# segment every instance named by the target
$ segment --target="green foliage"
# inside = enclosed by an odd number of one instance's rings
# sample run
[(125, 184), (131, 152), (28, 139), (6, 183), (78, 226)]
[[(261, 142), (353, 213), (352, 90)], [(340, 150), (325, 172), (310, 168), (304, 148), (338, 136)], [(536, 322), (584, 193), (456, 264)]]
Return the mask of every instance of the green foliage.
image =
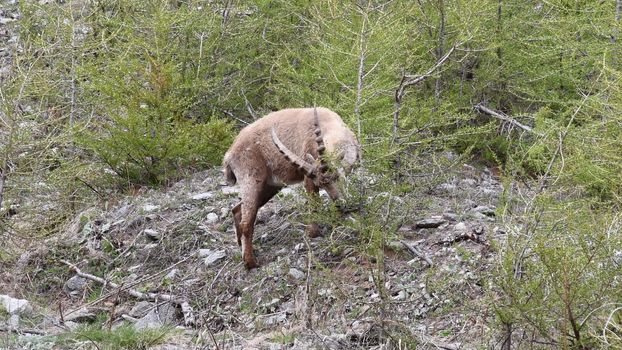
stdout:
[(517, 324), (530, 329), (547, 341), (570, 345), (580, 349), (593, 341), (593, 337), (600, 334), (615, 303), (621, 296), (618, 276), (622, 273), (622, 266), (619, 262), (619, 247), (622, 242), (622, 234), (619, 230), (620, 219), (619, 214), (591, 209), (591, 203), (582, 201), (555, 203), (553, 198), (541, 198), (538, 204), (539, 224), (526, 236), (512, 231), (502, 252), (499, 267), (499, 276), (494, 283), (501, 288), (504, 297), (496, 306), (499, 319), (506, 324)]
[(61, 336), (57, 342), (61, 345), (69, 345), (76, 342), (89, 342), (95, 345), (98, 349), (113, 350), (121, 349), (126, 350), (143, 350), (164, 342), (170, 336), (173, 329), (168, 327), (153, 329), (137, 330), (131, 325), (123, 325), (114, 329), (103, 328), (100, 324), (92, 324), (94, 325), (81, 326), (76, 330)]

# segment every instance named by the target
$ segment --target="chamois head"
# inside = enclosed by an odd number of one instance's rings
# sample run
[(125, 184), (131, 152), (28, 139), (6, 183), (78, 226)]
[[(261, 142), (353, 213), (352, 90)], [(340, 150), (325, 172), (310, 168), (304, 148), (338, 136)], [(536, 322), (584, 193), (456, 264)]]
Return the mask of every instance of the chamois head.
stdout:
[(315, 186), (326, 190), (334, 201), (339, 198), (340, 194), (336, 188), (335, 184), (339, 176), (337, 172), (330, 168), (325, 158), (325, 154), (326, 148), (324, 143), (321, 129), (319, 125), (319, 120), (316, 107), (312, 110), (314, 114), (313, 121), (314, 132), (318, 155), (316, 159), (309, 153), (305, 153), (306, 160), (289, 150), (281, 141), (278, 136), (274, 125), (271, 129), (272, 141), (284, 157), (304, 173), (304, 175), (312, 181)]

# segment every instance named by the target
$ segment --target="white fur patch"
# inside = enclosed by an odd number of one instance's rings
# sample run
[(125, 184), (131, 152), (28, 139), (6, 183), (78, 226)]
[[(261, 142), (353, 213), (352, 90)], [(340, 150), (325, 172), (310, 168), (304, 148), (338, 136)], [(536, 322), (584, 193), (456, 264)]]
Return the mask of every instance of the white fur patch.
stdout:
[(247, 248), (246, 243), (244, 238), (243, 236), (241, 241), (242, 245), (242, 255), (245, 256), (246, 250)]

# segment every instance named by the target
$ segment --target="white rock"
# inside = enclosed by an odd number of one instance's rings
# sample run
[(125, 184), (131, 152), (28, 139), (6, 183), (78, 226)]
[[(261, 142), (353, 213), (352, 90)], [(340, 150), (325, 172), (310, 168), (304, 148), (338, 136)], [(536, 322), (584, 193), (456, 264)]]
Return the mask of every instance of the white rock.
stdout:
[(151, 229), (145, 229), (143, 232), (147, 237), (155, 241), (159, 240), (161, 239), (161, 235), (158, 231)]
[(454, 225), (454, 230), (458, 232), (464, 232), (468, 229), (465, 223), (461, 222)]
[(147, 204), (142, 207), (142, 208), (144, 212), (149, 212), (154, 211), (160, 208), (158, 205)]
[(213, 192), (206, 192), (202, 193), (196, 194), (191, 197), (194, 200), (203, 200), (211, 198), (215, 195), (214, 194)]
[(305, 274), (301, 271), (297, 269), (293, 268), (290, 268), (289, 273), (289, 275), (298, 280), (305, 278)]
[[(207, 249), (207, 250), (203, 252), (205, 254), (204, 265), (209, 266), (213, 265), (227, 256), (225, 250), (211, 250)], [(201, 255), (201, 249), (200, 251), (199, 255), (200, 253)]]
[(217, 222), (218, 222), (219, 218), (218, 214), (214, 213), (215, 212), (211, 212), (209, 213), (208, 213), (205, 220), (207, 224), (213, 224)]
[(221, 190), (223, 194), (235, 194), (239, 193), (239, 189), (237, 187), (233, 186), (224, 186), (226, 187), (222, 187)]
[(178, 269), (173, 269), (164, 277), (167, 279), (171, 280), (173, 279), (179, 274), (180, 270)]
[(20, 320), (20, 316), (17, 314), (12, 314), (7, 322), (7, 325), (12, 329), (17, 329), (19, 328)]
[(32, 307), (28, 301), (24, 299), (19, 299), (13, 298), (7, 295), (0, 295), (0, 301), (6, 311), (11, 315), (17, 314), (18, 315), (27, 315), (32, 313)]

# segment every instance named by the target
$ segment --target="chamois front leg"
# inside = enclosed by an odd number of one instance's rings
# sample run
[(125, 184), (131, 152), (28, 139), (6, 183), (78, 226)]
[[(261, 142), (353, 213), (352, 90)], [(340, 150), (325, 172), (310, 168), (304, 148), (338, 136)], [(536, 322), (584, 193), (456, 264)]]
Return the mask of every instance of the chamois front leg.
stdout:
[[(312, 200), (318, 200), (319, 198), (318, 194), (320, 189), (315, 185), (311, 179), (305, 176), (304, 181), (304, 186), (306, 190), (309, 194)], [(320, 229), (318, 224), (314, 222), (315, 223), (309, 223), (306, 228), (306, 232), (308, 236), (312, 238), (320, 236)]]

